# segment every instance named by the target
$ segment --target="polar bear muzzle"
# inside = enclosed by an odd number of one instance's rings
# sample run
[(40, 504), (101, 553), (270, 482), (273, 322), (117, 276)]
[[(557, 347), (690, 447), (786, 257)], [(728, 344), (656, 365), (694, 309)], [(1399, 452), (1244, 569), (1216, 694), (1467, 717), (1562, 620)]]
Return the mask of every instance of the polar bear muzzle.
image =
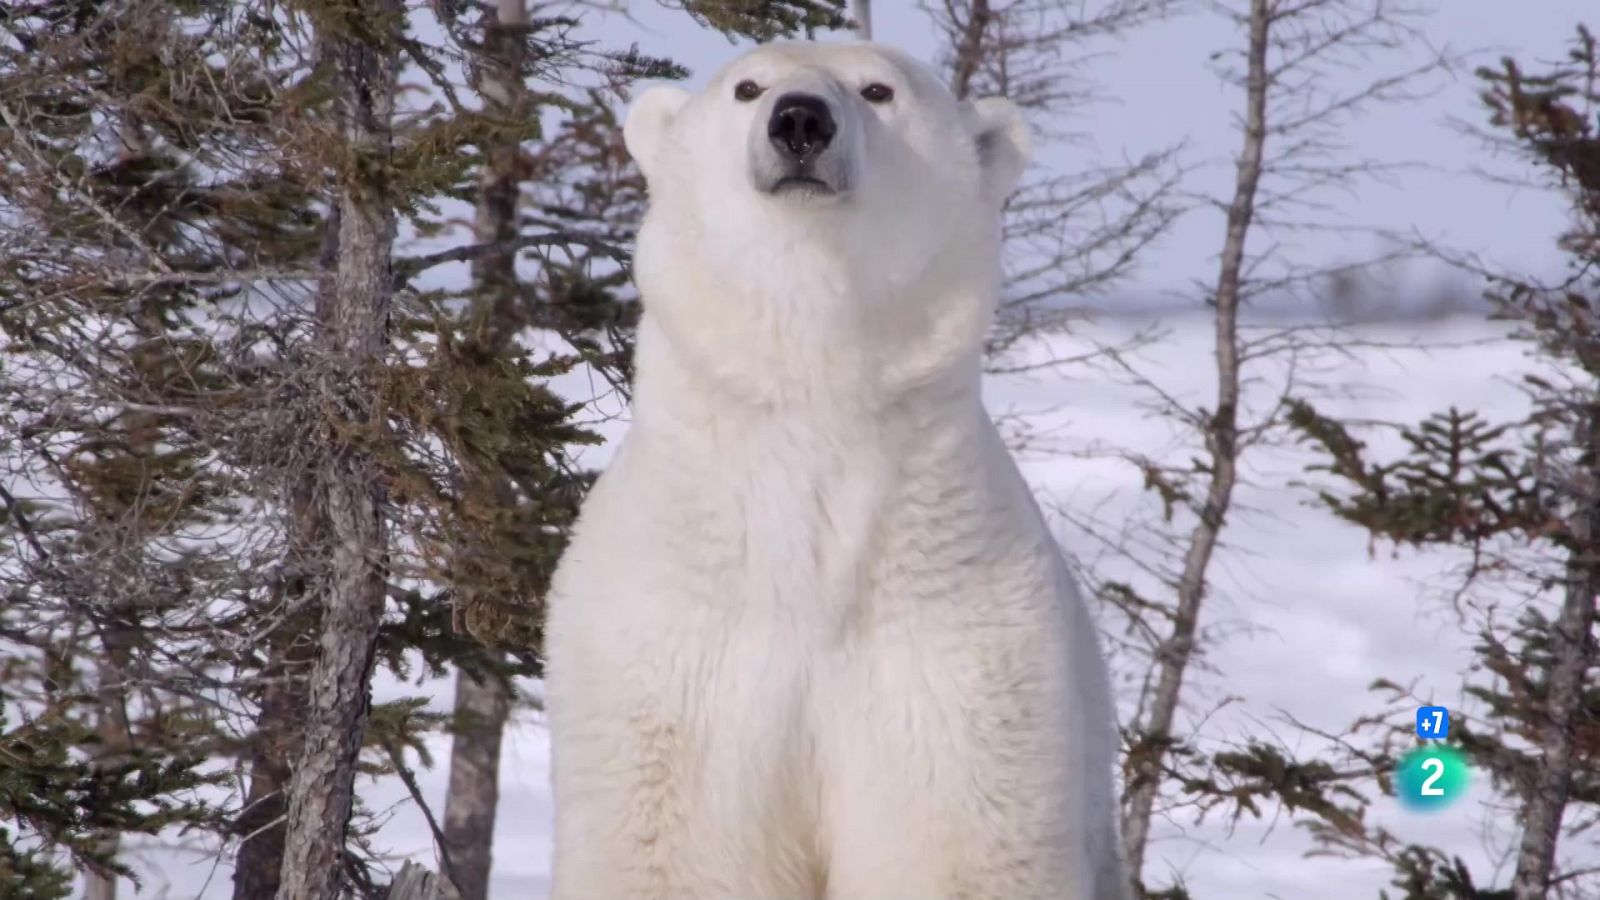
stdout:
[(757, 189), (771, 195), (832, 196), (848, 192), (851, 186), (848, 164), (834, 140), (839, 131), (839, 123), (827, 99), (814, 93), (791, 91), (778, 96), (772, 101), (765, 128), (765, 141), (753, 140), (751, 148), (751, 175)]

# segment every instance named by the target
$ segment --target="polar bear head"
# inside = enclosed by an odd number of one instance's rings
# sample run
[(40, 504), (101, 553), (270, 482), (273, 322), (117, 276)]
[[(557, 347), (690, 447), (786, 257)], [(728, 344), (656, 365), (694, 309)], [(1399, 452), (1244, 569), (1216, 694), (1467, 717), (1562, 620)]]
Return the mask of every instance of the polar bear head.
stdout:
[(765, 45), (725, 65), (698, 94), (661, 86), (643, 93), (630, 108), (624, 129), (627, 146), (649, 183), (650, 207), (640, 233), (634, 271), (646, 309), (646, 334), (641, 337), (641, 374), (647, 370), (646, 345), (657, 330), (687, 366), (754, 400), (835, 394), (907, 389), (976, 358), (999, 292), (999, 213), (1027, 161), (1027, 133), (1015, 108), (1003, 99), (960, 102), (926, 66), (880, 45), (796, 43)]

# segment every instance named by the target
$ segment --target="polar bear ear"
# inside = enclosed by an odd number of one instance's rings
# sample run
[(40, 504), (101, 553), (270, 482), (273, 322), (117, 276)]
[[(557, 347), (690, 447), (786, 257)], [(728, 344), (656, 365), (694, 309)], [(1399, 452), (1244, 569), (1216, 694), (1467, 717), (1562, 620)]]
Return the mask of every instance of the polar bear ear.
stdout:
[(624, 125), (624, 139), (626, 147), (647, 180), (651, 179), (654, 165), (670, 125), (690, 97), (685, 90), (669, 86), (657, 86), (646, 90), (629, 106)]
[(1002, 97), (976, 99), (971, 105), (974, 135), (986, 192), (996, 204), (1003, 203), (1016, 186), (1031, 156), (1031, 142), (1026, 124), (1020, 112), (1012, 102)]

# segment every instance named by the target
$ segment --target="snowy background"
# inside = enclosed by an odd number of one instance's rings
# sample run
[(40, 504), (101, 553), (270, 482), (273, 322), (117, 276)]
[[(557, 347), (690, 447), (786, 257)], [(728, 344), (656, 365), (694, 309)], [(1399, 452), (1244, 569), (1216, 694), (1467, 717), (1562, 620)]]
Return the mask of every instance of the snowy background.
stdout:
[[(1366, 688), (1377, 676), (1413, 683), (1421, 695), (1458, 696), (1466, 639), (1436, 594), (1455, 558), (1371, 547), (1365, 534), (1312, 506), (1303, 452), (1284, 448), (1253, 458), (1208, 611), (1215, 640), (1188, 698), (1194, 711), (1234, 697), (1206, 726), (1218, 738), (1259, 731), (1283, 714), (1336, 731), (1374, 704)], [(1477, 120), (1473, 81), (1465, 71), (1421, 103), (1363, 118), (1348, 140), (1366, 156), (1427, 161), (1435, 167), (1391, 184), (1351, 188), (1334, 211), (1342, 222), (1424, 235), (1533, 273), (1556, 273), (1562, 264), (1551, 240), (1563, 221), (1553, 197), (1489, 184), (1470, 171), (1485, 161), (1480, 147), (1461, 137), (1450, 119)], [(1130, 157), (1181, 141), (1196, 169), (1190, 189), (1216, 192), (1227, 185), (1237, 96), (1207, 73), (1210, 54), (1238, 43), (1224, 20), (1193, 14), (1138, 31), (1094, 63), (1107, 100), (1068, 125), (1082, 140), (1042, 149), (1042, 163), (1067, 169)], [(1352, 335), (1366, 346), (1325, 365), (1317, 380), (1336, 389), (1320, 401), (1325, 411), (1376, 420), (1411, 421), (1456, 404), (1494, 419), (1514, 417), (1525, 405), (1515, 379), (1525, 364), (1523, 349), (1475, 314), (1360, 327)], [(1048, 442), (1021, 460), (1042, 502), (1113, 519), (1147, 501), (1134, 468), (1073, 455), (1104, 442), (1166, 459), (1179, 448), (1170, 429), (1140, 405), (1140, 396), (1092, 366), (992, 378), (986, 388), (992, 412), (1021, 417)], [(1379, 864), (1304, 857), (1309, 843), (1288, 821), (1160, 822), (1148, 874), (1155, 884), (1180, 875), (1200, 897), (1326, 900), (1375, 896), (1388, 874)], [(1130, 286), (1094, 304), (1102, 311), (1071, 333), (1025, 352), (1066, 356), (1131, 333), (1163, 309), (1165, 336), (1141, 355), (1168, 388), (1190, 398), (1211, 394), (1210, 320), (1190, 316), (1193, 282), (1206, 278), (1221, 236), (1215, 214), (1190, 216), (1150, 255)], [(523, 710), (505, 740), (493, 896), (532, 900), (545, 894), (551, 845), (547, 742), (537, 711)], [(1449, 0), (1428, 26), (1432, 41), (1491, 60), (1504, 52), (1549, 58), (1590, 6), (1580, 0)], [(633, 20), (601, 19), (594, 35), (612, 45), (632, 43), (690, 65), (696, 83), (738, 50), (675, 12), (640, 3)], [(231, 872), (211, 851), (173, 835), (135, 851), (146, 897), (228, 897)], [(1479, 871), (1490, 872), (1497, 852), (1494, 812), (1481, 808), (1482, 793), (1433, 818), (1380, 803), (1383, 820), (1401, 833), (1461, 854)], [(387, 852), (437, 865), (426, 822), (393, 778), (362, 784), (362, 803), (387, 818), (376, 841)], [(925, 16), (904, 3), (877, 0), (877, 37), (927, 59), (935, 49)], [(1292, 248), (1303, 264), (1320, 265), (1364, 257), (1381, 248), (1370, 237)], [(379, 681), (378, 699), (430, 693), (439, 712), (450, 710), (450, 682), (402, 683)], [(428, 802), (442, 811), (449, 741), (439, 736), (431, 744), (438, 767), (418, 772)], [(1400, 273), (1391, 300), (1402, 306), (1440, 273), (1422, 268)], [(1085, 537), (1062, 521), (1059, 535), (1069, 550), (1089, 551)], [(607, 407), (605, 431), (614, 442), (627, 424)], [(590, 397), (591, 385), (576, 377), (563, 386), (570, 396)], [(582, 459), (599, 468), (609, 451), (602, 446)]]

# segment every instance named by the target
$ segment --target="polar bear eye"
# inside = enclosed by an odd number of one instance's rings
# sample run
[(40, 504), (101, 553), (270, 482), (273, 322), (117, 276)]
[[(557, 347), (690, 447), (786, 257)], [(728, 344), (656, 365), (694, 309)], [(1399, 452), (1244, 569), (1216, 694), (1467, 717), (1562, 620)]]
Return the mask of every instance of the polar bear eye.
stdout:
[(764, 92), (763, 88), (754, 81), (746, 79), (737, 83), (734, 92), (735, 99), (742, 102), (752, 101), (757, 98)]
[(866, 85), (860, 92), (861, 96), (870, 103), (879, 104), (887, 102), (893, 98), (895, 92), (888, 86), (877, 82)]

